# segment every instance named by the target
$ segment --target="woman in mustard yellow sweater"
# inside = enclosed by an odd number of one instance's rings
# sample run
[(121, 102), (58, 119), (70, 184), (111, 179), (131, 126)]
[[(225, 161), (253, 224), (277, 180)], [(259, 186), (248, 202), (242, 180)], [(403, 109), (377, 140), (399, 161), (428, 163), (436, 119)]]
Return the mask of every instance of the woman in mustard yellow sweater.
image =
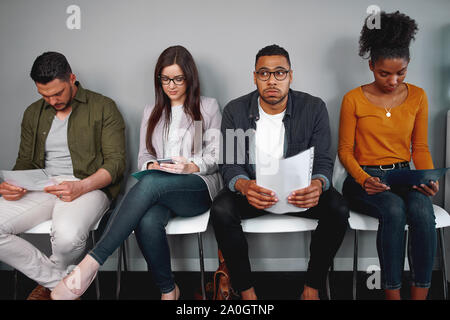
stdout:
[(359, 42), (360, 46), (360, 56), (369, 55), (369, 67), (375, 79), (372, 83), (363, 85), (352, 90), (344, 96), (341, 107), (338, 154), (341, 161), (349, 174), (344, 183), (343, 192), (352, 210), (377, 218), (379, 222), (377, 237), (377, 249), (381, 267), (381, 280), (387, 299), (400, 299), (400, 291), (405, 253), (405, 240), (404, 235), (405, 225), (409, 224), (409, 242), (408, 249), (412, 280), (411, 299), (426, 299), (431, 280), (432, 269), (436, 248), (435, 218), (430, 197), (435, 195), (439, 188), (438, 182), (408, 188), (390, 187), (381, 182), (386, 170), (410, 170), (409, 163), (412, 157), (416, 169), (433, 169), (433, 164), (427, 142), (428, 118), (428, 103), (424, 90), (411, 84), (404, 82), (410, 60), (409, 45), (418, 29), (416, 22), (409, 17), (398, 12), (388, 14), (381, 12), (381, 29), (370, 29), (364, 24)]

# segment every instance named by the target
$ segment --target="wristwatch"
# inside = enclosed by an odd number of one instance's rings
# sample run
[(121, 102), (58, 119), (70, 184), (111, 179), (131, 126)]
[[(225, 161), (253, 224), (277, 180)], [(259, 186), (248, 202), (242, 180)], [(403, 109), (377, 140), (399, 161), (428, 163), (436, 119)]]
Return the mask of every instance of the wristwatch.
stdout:
[(326, 185), (326, 184), (323, 178), (316, 178), (321, 182), (322, 186), (322, 192), (326, 191), (324, 190)]

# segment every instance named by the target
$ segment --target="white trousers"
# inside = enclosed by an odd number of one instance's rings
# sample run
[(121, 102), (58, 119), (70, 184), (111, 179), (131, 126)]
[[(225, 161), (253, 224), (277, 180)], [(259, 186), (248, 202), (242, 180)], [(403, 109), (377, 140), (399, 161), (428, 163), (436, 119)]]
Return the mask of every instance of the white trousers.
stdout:
[[(54, 195), (43, 192), (28, 192), (19, 201), (8, 201), (0, 197), (0, 260), (18, 270), (41, 285), (52, 290), (56, 285), (68, 272), (68, 267), (79, 262), (80, 257), (85, 251), (86, 244), (90, 231), (102, 217), (109, 207), (110, 201), (104, 192), (96, 190), (83, 195), (71, 202), (63, 202)], [(41, 223), (51, 219), (52, 223), (50, 238), (52, 249), (52, 255), (48, 257), (29, 242), (16, 235), (22, 233)], [(64, 180), (75, 180), (76, 179), (62, 179)]]

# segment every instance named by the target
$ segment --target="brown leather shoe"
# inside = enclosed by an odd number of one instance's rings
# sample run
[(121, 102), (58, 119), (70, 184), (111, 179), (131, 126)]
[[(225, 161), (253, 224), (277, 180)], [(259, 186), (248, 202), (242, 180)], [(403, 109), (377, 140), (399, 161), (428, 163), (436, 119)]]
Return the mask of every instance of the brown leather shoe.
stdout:
[(51, 300), (50, 294), (51, 292), (51, 290), (40, 285), (38, 285), (29, 295), (26, 300)]

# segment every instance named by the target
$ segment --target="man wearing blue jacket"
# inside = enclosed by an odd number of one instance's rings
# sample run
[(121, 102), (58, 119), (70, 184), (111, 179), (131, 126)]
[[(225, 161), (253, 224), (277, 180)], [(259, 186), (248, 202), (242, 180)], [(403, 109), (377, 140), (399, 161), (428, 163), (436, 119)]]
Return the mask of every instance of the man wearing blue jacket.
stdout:
[(260, 50), (256, 56), (254, 78), (258, 90), (229, 102), (224, 109), (221, 128), (223, 139), (221, 173), (224, 179), (225, 187), (214, 200), (211, 211), (211, 217), (217, 241), (231, 275), (231, 281), (234, 289), (240, 292), (242, 299), (257, 299), (251, 274), (247, 242), (241, 226), (241, 219), (249, 219), (269, 213), (264, 210), (270, 208), (279, 200), (274, 192), (257, 185), (255, 170), (256, 166), (265, 166), (264, 155), (268, 154), (273, 158), (288, 158), (314, 146), (314, 161), (310, 186), (292, 192), (287, 201), (294, 206), (308, 209), (306, 211), (286, 214), (304, 217), (318, 219), (318, 226), (312, 236), (310, 248), (310, 257), (302, 299), (319, 299), (318, 289), (323, 287), (330, 266), (337, 251), (343, 240), (348, 223), (348, 209), (343, 198), (332, 186), (333, 159), (330, 154), (331, 137), (327, 109), (323, 101), (306, 93), (289, 89), (293, 76), (288, 51), (276, 45), (270, 45)]

